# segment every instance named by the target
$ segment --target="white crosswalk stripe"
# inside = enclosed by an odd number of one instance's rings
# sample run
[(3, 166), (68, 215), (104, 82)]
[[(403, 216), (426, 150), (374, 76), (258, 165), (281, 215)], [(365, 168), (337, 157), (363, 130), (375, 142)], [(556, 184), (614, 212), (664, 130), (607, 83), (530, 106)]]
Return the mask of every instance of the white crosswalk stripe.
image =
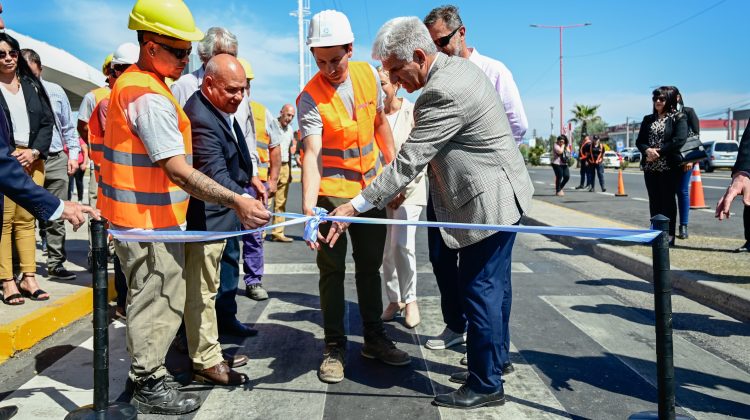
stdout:
[[(292, 275), (315, 274), (319, 274), (319, 269), (315, 263), (276, 263), (274, 264), (266, 264), (264, 269), (265, 275)], [(519, 262), (512, 262), (512, 273), (530, 273), (532, 272), (527, 265)], [(417, 274), (429, 274), (433, 273), (431, 264), (422, 264), (417, 266)], [(355, 267), (354, 263), (346, 263), (346, 271), (349, 273), (354, 273)]]
[[(655, 365), (655, 332), (651, 321), (633, 309), (624, 308), (617, 315), (609, 313), (608, 308), (622, 307), (623, 303), (610, 296), (599, 295), (595, 296), (541, 296), (541, 298), (601, 346), (621, 361), (645, 380), (655, 386), (652, 378), (656, 378)], [(713, 377), (722, 378), (722, 384), (750, 384), (750, 375), (714, 355), (674, 334), (673, 341), (675, 370), (693, 371), (700, 373), (707, 372)], [(683, 396), (690, 407), (690, 414), (699, 419), (727, 419), (726, 414), (716, 414), (713, 405), (716, 400), (730, 400), (738, 403), (747, 402), (747, 395), (739, 389), (732, 389), (725, 385), (719, 385), (708, 379), (709, 383), (690, 383), (676, 390), (677, 405)]]

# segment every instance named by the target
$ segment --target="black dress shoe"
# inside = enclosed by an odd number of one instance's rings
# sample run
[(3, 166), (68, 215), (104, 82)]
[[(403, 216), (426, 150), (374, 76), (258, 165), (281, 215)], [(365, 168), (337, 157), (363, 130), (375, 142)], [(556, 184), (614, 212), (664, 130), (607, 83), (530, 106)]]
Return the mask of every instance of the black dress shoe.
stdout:
[(200, 406), (202, 402), (201, 397), (196, 394), (183, 392), (166, 386), (164, 377), (157, 379), (150, 379), (141, 384), (136, 384), (134, 393), (131, 400), (131, 404), (142, 414), (165, 414), (176, 415), (185, 414), (197, 410)]
[(0, 419), (4, 420), (9, 419), (17, 414), (18, 410), (18, 407), (14, 405), (9, 405), (11, 406), (0, 407)]
[(236, 336), (241, 337), (250, 337), (255, 336), (259, 333), (257, 330), (249, 327), (239, 321), (236, 319), (223, 325), (220, 322), (219, 329), (220, 334)]
[(505, 404), (504, 392), (502, 390), (494, 393), (484, 394), (473, 392), (468, 386), (464, 384), (457, 390), (453, 392), (436, 396), (433, 401), (435, 405), (452, 408), (467, 409), (476, 408), (486, 406), (497, 406)]
[[(468, 381), (469, 371), (463, 371), (455, 373), (450, 375), (449, 381), (460, 384), (464, 384)], [(502, 371), (503, 376), (513, 373), (515, 369), (514, 368), (513, 364), (509, 362), (503, 366)]]

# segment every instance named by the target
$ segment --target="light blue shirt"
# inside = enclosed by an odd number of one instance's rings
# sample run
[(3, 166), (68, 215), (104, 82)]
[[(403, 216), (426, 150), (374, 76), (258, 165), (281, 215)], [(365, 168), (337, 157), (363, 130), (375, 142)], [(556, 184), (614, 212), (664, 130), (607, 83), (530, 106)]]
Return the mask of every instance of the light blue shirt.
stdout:
[(54, 83), (42, 80), (43, 85), (51, 101), (55, 121), (49, 153), (56, 153), (63, 150), (63, 144), (62, 140), (64, 137), (69, 153), (69, 160), (78, 160), (80, 148), (72, 111), (69, 101), (62, 87)]

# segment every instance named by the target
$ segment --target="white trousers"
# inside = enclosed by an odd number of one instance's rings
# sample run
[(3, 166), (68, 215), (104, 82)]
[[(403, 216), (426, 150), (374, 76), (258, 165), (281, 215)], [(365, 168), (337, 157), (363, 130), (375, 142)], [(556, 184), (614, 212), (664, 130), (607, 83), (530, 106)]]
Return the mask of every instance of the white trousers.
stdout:
[[(387, 295), (391, 303), (399, 302), (408, 303), (416, 301), (416, 279), (417, 281), (415, 246), (416, 226), (406, 226), (388, 225), (383, 260), (383, 278)], [(386, 207), (388, 219), (393, 219), (417, 221), (424, 207), (419, 205), (403, 205), (395, 210)]]

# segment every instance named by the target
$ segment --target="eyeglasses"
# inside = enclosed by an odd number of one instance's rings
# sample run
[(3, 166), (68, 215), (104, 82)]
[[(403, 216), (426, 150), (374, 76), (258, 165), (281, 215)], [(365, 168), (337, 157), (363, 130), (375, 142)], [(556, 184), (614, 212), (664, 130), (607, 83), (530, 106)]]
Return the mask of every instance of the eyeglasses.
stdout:
[(122, 73), (130, 67), (130, 64), (116, 64), (111, 67), (112, 71), (116, 73)]
[(666, 102), (666, 98), (664, 96), (660, 96), (658, 97), (653, 97), (652, 100), (654, 102)]
[(183, 59), (187, 56), (191, 54), (192, 50), (192, 46), (186, 49), (182, 49), (176, 48), (154, 40), (151, 41), (159, 45), (179, 60)]
[(435, 45), (441, 48), (447, 46), (450, 41), (457, 31), (463, 27), (459, 26), (449, 34), (445, 36), (438, 38), (434, 41)]
[(8, 51), (0, 51), (0, 60), (6, 58), (6, 56), (10, 56), (13, 59), (17, 59), (20, 53), (18, 50), (12, 50)]

